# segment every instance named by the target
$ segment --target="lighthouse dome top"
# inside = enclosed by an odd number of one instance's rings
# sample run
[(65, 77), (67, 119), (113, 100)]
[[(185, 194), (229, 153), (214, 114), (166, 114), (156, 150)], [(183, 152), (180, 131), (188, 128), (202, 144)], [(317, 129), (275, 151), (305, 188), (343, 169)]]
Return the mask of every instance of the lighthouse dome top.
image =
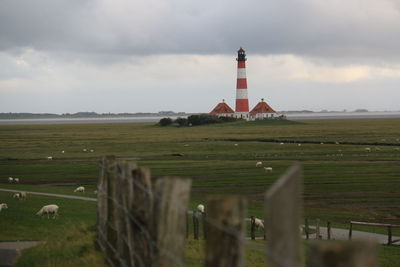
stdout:
[(245, 52), (245, 51), (241, 46), (240, 49), (239, 48), (238, 52)]

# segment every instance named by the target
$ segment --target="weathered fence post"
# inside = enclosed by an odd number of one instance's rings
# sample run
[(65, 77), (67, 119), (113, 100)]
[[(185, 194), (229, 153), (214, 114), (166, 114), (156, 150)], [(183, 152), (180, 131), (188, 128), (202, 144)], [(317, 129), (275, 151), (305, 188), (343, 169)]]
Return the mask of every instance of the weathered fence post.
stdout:
[(386, 244), (391, 245), (392, 245), (392, 227), (390, 225), (387, 227), (388, 231), (388, 243)]
[(207, 238), (207, 234), (206, 223), (207, 214), (204, 212), (200, 213), (202, 214), (202, 222), (203, 238), (205, 239)]
[(128, 180), (129, 184), (128, 189), (129, 187), (128, 195), (126, 196), (129, 204), (128, 209), (130, 212), (130, 216), (127, 216), (129, 221), (128, 227), (131, 234), (131, 243), (130, 256), (136, 266), (150, 266), (153, 260), (154, 246), (154, 240), (152, 226), (153, 228), (153, 220), (156, 220), (153, 210), (153, 197), (150, 173), (149, 169), (143, 168), (139, 168), (130, 170), (130, 176)]
[(153, 229), (156, 245), (154, 261), (152, 265), (154, 267), (183, 266), (185, 265), (184, 257), (185, 253), (185, 215), (187, 211), (187, 206), (189, 199), (191, 180), (189, 179), (177, 177), (164, 177), (158, 179), (155, 184), (154, 193), (154, 214), (158, 216), (154, 223)]
[(315, 239), (321, 239), (320, 230), (320, 219), (317, 218), (316, 221), (316, 235)]
[(107, 228), (109, 206), (108, 199), (108, 191), (110, 176), (113, 176), (115, 172), (115, 156), (106, 156), (102, 158), (99, 179), (97, 189), (98, 187), (97, 202), (97, 231), (98, 233), (97, 242), (106, 255), (107, 260), (108, 262), (108, 252), (111, 248), (107, 245), (108, 227)]
[(251, 216), (250, 219), (251, 224), (250, 231), (251, 240), (255, 240), (255, 217), (253, 216)]
[(377, 252), (377, 247), (376, 243), (368, 241), (319, 241), (310, 242), (310, 255), (307, 267), (378, 267)]
[(189, 217), (187, 212), (185, 216), (186, 220), (186, 238), (189, 238)]
[(246, 203), (244, 198), (230, 196), (232, 197), (213, 197), (208, 200), (207, 211), (208, 209), (207, 226), (207, 230), (208, 236), (206, 242), (206, 250), (205, 267), (239, 267), (244, 266), (244, 232), (245, 220), (244, 222)]
[(349, 240), (353, 239), (352, 238), (352, 224), (350, 221), (349, 234)]
[(330, 240), (331, 238), (331, 222), (328, 221), (327, 224), (327, 239)]
[(305, 225), (304, 229), (307, 241), (309, 238), (309, 227), (308, 218), (305, 218)]
[(193, 211), (193, 235), (195, 240), (198, 240), (199, 238), (199, 226), (198, 211), (194, 210)]
[(299, 231), (300, 219), (302, 216), (302, 186), (303, 182), (301, 169), (299, 165), (294, 165), (276, 182), (272, 186), (266, 193), (265, 206), (267, 243), (267, 262), (269, 267), (294, 267), (303, 266), (303, 254)]

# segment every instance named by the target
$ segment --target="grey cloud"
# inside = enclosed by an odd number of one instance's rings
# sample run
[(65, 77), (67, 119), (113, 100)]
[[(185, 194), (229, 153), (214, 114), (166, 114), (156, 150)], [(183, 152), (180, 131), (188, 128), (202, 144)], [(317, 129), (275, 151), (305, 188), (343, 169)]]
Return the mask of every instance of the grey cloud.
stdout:
[(4, 51), (24, 47), (30, 47), (37, 50), (82, 54), (111, 57), (115, 56), (183, 53), (192, 54), (232, 54), (241, 44), (254, 54), (293, 54), (321, 58), (340, 58), (356, 60), (373, 59), (399, 59), (397, 51), (400, 44), (400, 18), (399, 5), (390, 1), (355, 0), (351, 1), (319, 1), (307, 0), (265, 1), (258, 0), (242, 1), (189, 1), (183, 0), (159, 1), (132, 1), (50, 0), (24, 1), (6, 0), (0, 2), (0, 49)]

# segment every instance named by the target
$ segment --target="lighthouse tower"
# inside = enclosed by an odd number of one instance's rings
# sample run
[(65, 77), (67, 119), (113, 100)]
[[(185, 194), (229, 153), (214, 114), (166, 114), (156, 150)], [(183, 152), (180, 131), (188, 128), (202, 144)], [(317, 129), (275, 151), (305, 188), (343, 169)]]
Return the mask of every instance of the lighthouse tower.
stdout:
[(245, 62), (247, 61), (245, 51), (241, 46), (240, 49), (236, 52), (238, 52), (237, 63), (238, 61), (237, 70), (237, 75), (236, 98), (236, 104), (235, 113), (236, 117), (246, 119), (250, 118), (249, 117), (249, 106), (247, 89), (246, 66)]

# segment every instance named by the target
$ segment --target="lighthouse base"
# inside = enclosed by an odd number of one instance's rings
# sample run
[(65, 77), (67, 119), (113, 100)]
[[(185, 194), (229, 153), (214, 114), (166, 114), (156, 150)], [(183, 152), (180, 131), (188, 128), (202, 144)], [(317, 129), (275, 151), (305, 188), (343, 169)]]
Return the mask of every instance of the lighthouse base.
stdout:
[(250, 116), (248, 112), (235, 112), (234, 117), (238, 118), (236, 119), (240, 119), (249, 120), (250, 118)]

